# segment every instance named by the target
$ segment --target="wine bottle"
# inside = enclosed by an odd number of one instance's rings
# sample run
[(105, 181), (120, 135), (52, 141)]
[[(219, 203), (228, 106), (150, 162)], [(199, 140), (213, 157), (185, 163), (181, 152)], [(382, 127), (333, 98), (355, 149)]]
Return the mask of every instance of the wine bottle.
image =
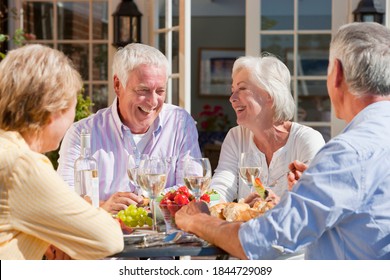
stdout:
[(91, 202), (94, 207), (99, 208), (99, 183), (97, 161), (92, 157), (91, 152), (91, 135), (87, 130), (83, 129), (81, 132), (80, 139), (81, 149), (79, 158), (75, 162), (74, 167), (75, 177), (74, 175), (75, 183), (75, 191), (82, 197)]

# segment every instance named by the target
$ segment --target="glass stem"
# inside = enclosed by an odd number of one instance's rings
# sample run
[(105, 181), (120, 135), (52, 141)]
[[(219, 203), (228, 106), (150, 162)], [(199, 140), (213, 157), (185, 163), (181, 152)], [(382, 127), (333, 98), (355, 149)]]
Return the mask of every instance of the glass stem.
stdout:
[(157, 221), (156, 214), (155, 199), (153, 198), (152, 197), (150, 201), (152, 216), (153, 221), (152, 224), (152, 229), (153, 231), (157, 231)]

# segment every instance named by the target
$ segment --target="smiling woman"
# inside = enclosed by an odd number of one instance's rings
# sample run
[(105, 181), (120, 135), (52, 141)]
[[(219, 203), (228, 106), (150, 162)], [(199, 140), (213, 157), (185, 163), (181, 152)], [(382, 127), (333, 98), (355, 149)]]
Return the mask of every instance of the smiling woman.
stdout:
[[(238, 167), (239, 157), (241, 153), (251, 152), (257, 155), (260, 161), (257, 165), (262, 167), (262, 180), (265, 185), (269, 185), (287, 169), (290, 162), (297, 159), (301, 161), (310, 160), (324, 144), (324, 140), (320, 133), (310, 128), (291, 121), (294, 114), (295, 104), (290, 91), (290, 74), (287, 67), (277, 58), (268, 54), (262, 57), (255, 57), (247, 56), (239, 58), (234, 63), (232, 73), (233, 80), (230, 101), (232, 106), (236, 113), (238, 126), (231, 129), (223, 142), (218, 167), (215, 171), (210, 187), (215, 189), (221, 195), (221, 199), (228, 202), (247, 197), (250, 193), (250, 187), (238, 175)], [(281, 178), (273, 188), (274, 192), (281, 197), (287, 190), (287, 178)]]

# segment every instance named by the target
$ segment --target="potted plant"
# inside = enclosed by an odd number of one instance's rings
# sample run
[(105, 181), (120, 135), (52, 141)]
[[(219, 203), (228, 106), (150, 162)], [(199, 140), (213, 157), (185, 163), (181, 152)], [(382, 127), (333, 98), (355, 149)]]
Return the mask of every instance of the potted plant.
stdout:
[[(77, 101), (75, 117), (75, 122), (91, 115), (92, 113), (91, 109), (93, 105), (93, 103), (89, 97), (84, 97), (83, 93), (81, 92), (80, 92), (77, 97)], [(58, 160), (59, 156), (58, 151), (59, 153), (59, 149), (57, 149), (57, 150), (49, 152), (45, 154), (50, 160), (52, 163), (54, 168), (57, 169), (58, 165)]]
[(224, 113), (222, 106), (218, 105), (212, 106), (208, 104), (203, 106), (203, 110), (199, 114), (197, 119), (196, 117), (198, 127), (199, 135), (199, 140), (200, 148), (203, 149), (204, 145), (208, 143), (215, 144), (221, 144), (225, 137), (227, 132), (231, 126), (230, 127), (230, 122), (227, 114)]

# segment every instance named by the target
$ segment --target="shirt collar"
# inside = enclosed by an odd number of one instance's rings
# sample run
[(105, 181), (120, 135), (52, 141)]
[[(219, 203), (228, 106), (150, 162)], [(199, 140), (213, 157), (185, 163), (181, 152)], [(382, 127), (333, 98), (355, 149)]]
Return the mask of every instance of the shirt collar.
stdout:
[[(131, 131), (128, 127), (123, 124), (119, 116), (118, 109), (118, 100), (116, 96), (111, 106), (112, 113), (114, 122), (117, 129), (119, 133), (121, 138), (123, 139), (125, 130)], [(160, 115), (162, 114), (165, 109), (165, 103), (161, 112), (152, 125), (153, 133), (154, 137), (155, 136), (161, 131), (162, 127)]]
[(342, 133), (351, 129), (352, 129), (357, 126), (367, 118), (370, 118), (373, 113), (377, 119), (378, 117), (383, 116), (388, 116), (389, 114), (389, 110), (387, 109), (390, 105), (390, 101), (384, 100), (382, 101), (375, 102), (367, 106), (356, 115), (352, 120), (344, 129)]

